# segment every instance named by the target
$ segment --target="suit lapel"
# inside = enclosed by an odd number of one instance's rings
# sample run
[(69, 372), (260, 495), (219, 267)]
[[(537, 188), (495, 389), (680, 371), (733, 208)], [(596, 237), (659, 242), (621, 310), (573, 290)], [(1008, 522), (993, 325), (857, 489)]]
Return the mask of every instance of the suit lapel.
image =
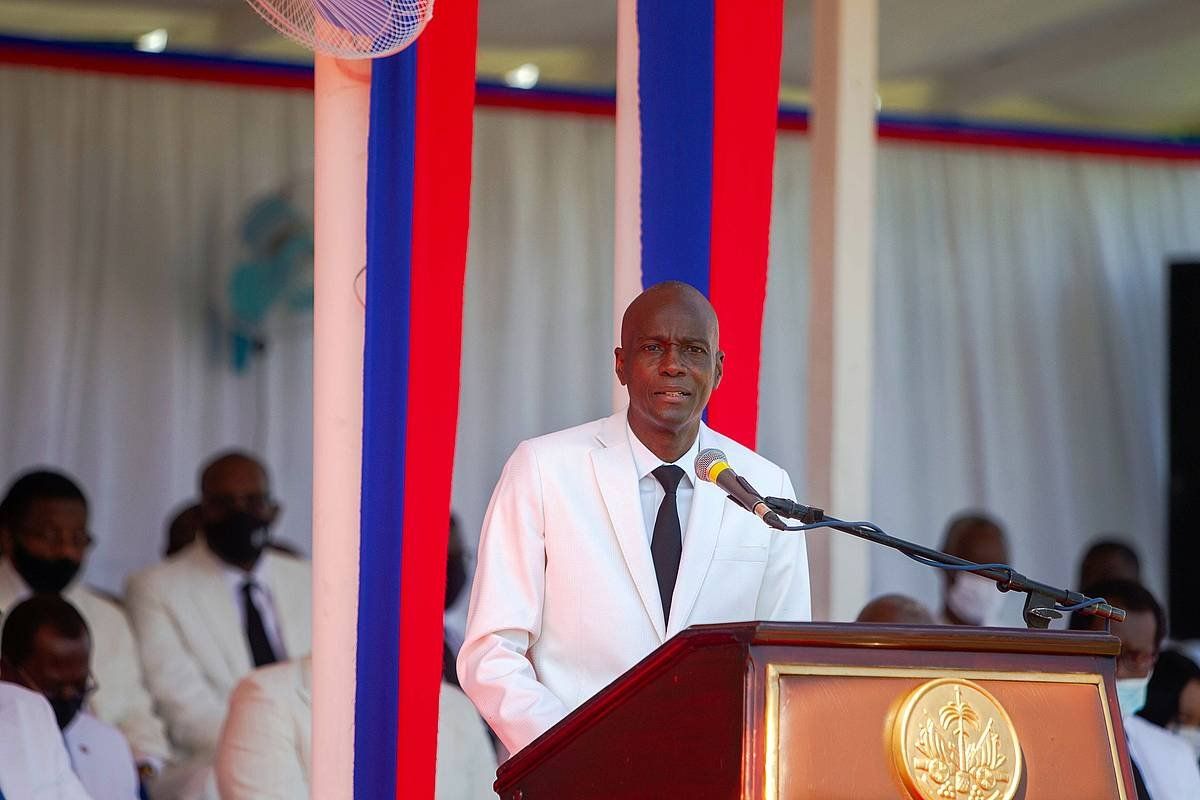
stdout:
[(635, 465), (626, 430), (625, 412), (619, 412), (605, 420), (598, 436), (601, 446), (591, 452), (594, 471), (612, 526), (639, 595), (660, 639), (665, 640), (666, 625), (663, 616), (657, 581), (642, 514)]
[(205, 620), (205, 626), (215, 637), (213, 644), (215, 650), (220, 653), (229, 671), (227, 678), (232, 683), (252, 669), (248, 647), (244, 633), (244, 623), (240, 616), (230, 587), (219, 563), (202, 542), (196, 542), (192, 555), (196, 563), (194, 586), (191, 593), (196, 614)]

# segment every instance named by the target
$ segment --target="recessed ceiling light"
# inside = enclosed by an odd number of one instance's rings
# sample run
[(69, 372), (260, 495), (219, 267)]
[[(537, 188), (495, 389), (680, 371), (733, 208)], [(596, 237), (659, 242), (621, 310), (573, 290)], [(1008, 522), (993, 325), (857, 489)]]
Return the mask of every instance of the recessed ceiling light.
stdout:
[(163, 28), (158, 28), (150, 31), (138, 37), (135, 43), (135, 47), (138, 51), (157, 53), (163, 52), (166, 48), (168, 40), (168, 31)]
[(505, 73), (505, 81), (507, 85), (514, 88), (527, 89), (533, 88), (539, 81), (540, 71), (537, 65), (532, 63), (525, 63)]

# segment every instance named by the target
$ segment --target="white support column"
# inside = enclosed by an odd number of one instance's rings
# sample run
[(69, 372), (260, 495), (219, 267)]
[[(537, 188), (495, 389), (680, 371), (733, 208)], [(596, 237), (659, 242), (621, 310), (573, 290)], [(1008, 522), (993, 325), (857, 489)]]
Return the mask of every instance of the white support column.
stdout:
[[(813, 84), (810, 129), (811, 153), (811, 292), (809, 416), (808, 425), (810, 497), (836, 517), (870, 518), (873, 342), (874, 235), (878, 0), (813, 0)], [(815, 619), (852, 620), (869, 593), (869, 559), (866, 542), (831, 532), (809, 536)]]
[(365, 312), (359, 296), (366, 288), (358, 278), (365, 265), (367, 142), (369, 124), (370, 62), (339, 60), (318, 54), (315, 64), (315, 179), (313, 501), (313, 755), (311, 797), (323, 800), (350, 800), (353, 796), (353, 764), (360, 481), (361, 471), (363, 356)]
[[(638, 49), (637, 0), (618, 0), (617, 81), (616, 103), (615, 250), (613, 313), (613, 341), (619, 345), (621, 323), (624, 311), (641, 290), (641, 253), (640, 240), (641, 218), (640, 199), (641, 163), (639, 109), (637, 89), (639, 58)], [(614, 412), (628, 403), (627, 390), (619, 384), (614, 373), (612, 383)]]

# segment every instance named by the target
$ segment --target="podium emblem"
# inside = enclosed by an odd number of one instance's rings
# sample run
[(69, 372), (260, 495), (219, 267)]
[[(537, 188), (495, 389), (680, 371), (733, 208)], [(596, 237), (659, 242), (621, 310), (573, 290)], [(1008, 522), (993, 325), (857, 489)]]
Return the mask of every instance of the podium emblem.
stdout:
[(1012, 800), (1018, 790), (1022, 774), (1022, 756), (1016, 731), (1007, 713), (995, 698), (978, 684), (964, 679), (944, 678), (923, 683), (906, 697), (893, 721), (891, 733), (891, 748), (898, 774), (913, 800)]

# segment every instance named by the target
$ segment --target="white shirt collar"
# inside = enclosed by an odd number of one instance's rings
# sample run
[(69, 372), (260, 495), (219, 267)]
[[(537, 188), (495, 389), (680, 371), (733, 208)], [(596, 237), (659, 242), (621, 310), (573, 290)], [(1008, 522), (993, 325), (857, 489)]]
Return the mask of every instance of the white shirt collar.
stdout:
[(226, 581), (233, 590), (240, 591), (242, 586), (247, 580), (251, 580), (263, 591), (269, 591), (267, 580), (268, 571), (267, 566), (267, 554), (265, 550), (251, 572), (246, 572), (225, 562), (214, 554), (212, 555), (219, 565)]
[[(646, 447), (632, 430), (627, 421), (626, 426), (628, 435), (639, 480), (651, 474), (654, 469), (666, 463)], [(690, 447), (679, 459), (672, 463), (682, 468), (684, 472), (684, 477), (690, 485), (694, 484), (694, 463), (699, 451), (699, 429), (697, 435)]]

